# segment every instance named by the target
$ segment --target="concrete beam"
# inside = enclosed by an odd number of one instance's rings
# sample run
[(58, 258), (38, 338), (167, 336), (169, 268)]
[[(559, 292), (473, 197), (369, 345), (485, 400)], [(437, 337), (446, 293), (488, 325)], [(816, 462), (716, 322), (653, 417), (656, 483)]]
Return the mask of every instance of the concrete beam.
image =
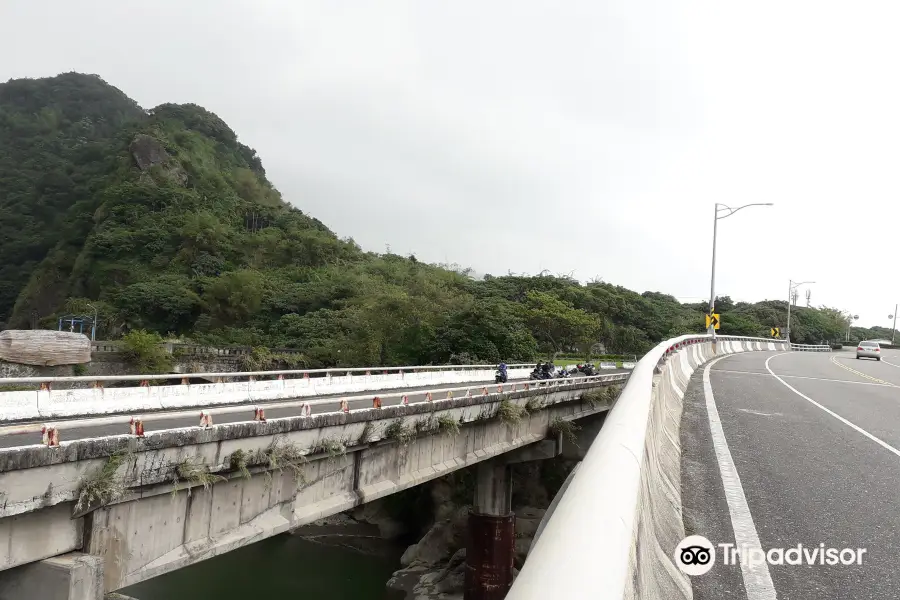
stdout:
[(556, 439), (546, 439), (506, 454), (501, 457), (505, 464), (513, 464), (553, 458), (557, 456), (561, 453), (561, 435)]
[(70, 553), (0, 572), (0, 600), (103, 600), (103, 558), (81, 553)]

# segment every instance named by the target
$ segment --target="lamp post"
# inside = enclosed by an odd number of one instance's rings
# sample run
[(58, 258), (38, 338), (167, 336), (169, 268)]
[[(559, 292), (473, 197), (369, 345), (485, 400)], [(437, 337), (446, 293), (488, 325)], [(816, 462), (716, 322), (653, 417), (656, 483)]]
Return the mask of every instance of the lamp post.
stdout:
[[(713, 240), (712, 259), (709, 310), (710, 315), (714, 314), (715, 310), (715, 274), (716, 258), (717, 226), (718, 220), (726, 218), (740, 210), (752, 206), (773, 206), (773, 203), (752, 203), (733, 208), (720, 203), (715, 203), (714, 209), (714, 223)], [(715, 327), (711, 322), (707, 332), (715, 338)]]
[(851, 338), (851, 330), (853, 321), (858, 320), (860, 316), (849, 313), (848, 316), (848, 328), (846, 341), (849, 342)]
[(894, 343), (896, 327), (897, 314), (898, 310), (898, 306), (899, 305), (895, 304), (895, 310), (893, 315), (889, 315), (889, 319), (893, 318), (892, 334), (891, 339), (892, 346)]
[(788, 309), (787, 314), (786, 339), (789, 344), (790, 342), (790, 324), (792, 300), (793, 293), (795, 289), (802, 285), (817, 283), (814, 281), (794, 282), (791, 280), (789, 280)]

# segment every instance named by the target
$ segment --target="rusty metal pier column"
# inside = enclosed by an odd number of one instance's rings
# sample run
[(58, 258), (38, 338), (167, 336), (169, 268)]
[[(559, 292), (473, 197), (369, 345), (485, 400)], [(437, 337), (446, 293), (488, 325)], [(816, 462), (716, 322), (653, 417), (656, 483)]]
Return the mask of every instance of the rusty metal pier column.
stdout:
[(499, 461), (487, 461), (478, 465), (474, 505), (469, 515), (464, 594), (464, 600), (503, 600), (512, 584), (515, 552), (515, 515), (511, 509), (511, 486), (509, 466)]

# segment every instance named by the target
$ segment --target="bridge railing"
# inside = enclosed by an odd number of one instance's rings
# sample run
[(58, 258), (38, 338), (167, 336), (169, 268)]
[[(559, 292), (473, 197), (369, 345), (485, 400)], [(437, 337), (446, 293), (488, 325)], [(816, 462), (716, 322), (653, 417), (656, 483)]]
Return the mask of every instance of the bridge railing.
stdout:
[[(217, 419), (224, 415), (244, 415), (246, 422), (265, 420), (265, 410), (300, 409), (298, 417), (310, 417), (316, 409), (316, 414), (347, 413), (363, 410), (379, 409), (392, 403), (411, 405), (426, 403), (435, 403), (456, 397), (480, 397), (486, 402), (495, 402), (498, 395), (526, 391), (530, 389), (545, 392), (562, 391), (592, 384), (616, 385), (624, 383), (631, 374), (625, 373), (608, 374), (535, 381), (520, 381), (504, 384), (484, 385), (479, 387), (461, 386), (430, 388), (428, 394), (421, 400), (409, 402), (407, 392), (396, 392), (380, 393), (376, 396), (368, 395), (353, 395), (318, 399), (292, 400), (267, 404), (263, 406), (252, 404), (231, 405), (198, 411), (197, 416), (199, 427), (214, 427)], [(171, 420), (171, 414), (164, 413), (146, 414), (133, 413), (92, 418), (90, 422), (92, 426), (121, 426), (121, 434), (134, 433), (133, 426), (137, 423), (148, 426), (155, 421)], [(60, 444), (60, 440), (65, 440), (67, 431), (78, 428), (83, 423), (79, 420), (67, 421), (48, 421), (43, 424), (44, 431), (54, 431), (52, 445)], [(34, 432), (34, 425), (23, 424), (18, 432), (15, 426), (5, 428), (7, 434), (25, 434)], [(362, 401), (365, 406), (353, 408)], [(166, 431), (153, 427), (154, 432)], [(50, 438), (45, 438), (45, 444), (50, 443)]]
[(817, 352), (831, 352), (832, 350), (831, 345), (819, 345), (797, 344), (791, 343), (791, 350), (794, 351)]
[(571, 600), (622, 600), (626, 598), (648, 598), (685, 599), (691, 597), (691, 584), (669, 557), (684, 536), (680, 494), (680, 420), (683, 396), (694, 369), (716, 356), (755, 350), (788, 350), (787, 342), (758, 338), (717, 336), (715, 345), (709, 335), (677, 337), (659, 344), (639, 361), (583, 460), (546, 517), (527, 559), (507, 598), (511, 600), (543, 600), (550, 597)]
[[(0, 385), (17, 386), (35, 384), (35, 390), (0, 391), (0, 422), (100, 415), (134, 411), (145, 411), (212, 406), (394, 389), (411, 388), (493, 381), (495, 365), (444, 365), (399, 367), (384, 369), (364, 368), (170, 374), (99, 376), (0, 378)], [(511, 364), (508, 370), (509, 380), (527, 380), (534, 364)], [(54, 389), (54, 383), (81, 384), (73, 389)], [(120, 382), (135, 382), (140, 384), (126, 387), (107, 387)], [(212, 383), (190, 383), (191, 378), (207, 380)]]
[[(211, 346), (199, 344), (178, 342), (163, 342), (159, 345), (164, 348), (168, 353), (183, 356), (210, 358), (238, 358), (251, 355), (254, 349), (249, 346)], [(95, 341), (90, 343), (92, 353), (106, 354), (111, 353), (121, 353), (124, 349), (124, 344), (119, 341)], [(302, 354), (301, 350), (286, 348), (275, 348), (268, 351), (274, 354)]]

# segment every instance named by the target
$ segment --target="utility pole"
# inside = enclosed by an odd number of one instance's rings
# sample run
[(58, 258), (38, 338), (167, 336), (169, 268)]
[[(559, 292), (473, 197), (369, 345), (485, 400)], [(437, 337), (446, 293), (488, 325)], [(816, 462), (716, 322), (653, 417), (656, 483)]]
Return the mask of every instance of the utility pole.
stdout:
[(898, 304), (895, 304), (895, 310), (893, 314), (893, 324), (891, 340), (891, 344), (893, 345), (894, 343), (894, 339), (896, 330), (896, 326), (897, 314)]
[(788, 311), (787, 312), (786, 339), (790, 343), (791, 319), (792, 298), (795, 303), (796, 302), (797, 292), (797, 288), (802, 285), (816, 283), (813, 281), (805, 281), (796, 283), (789, 279)]
[(807, 308), (811, 308), (811, 289), (807, 289), (806, 296)]

